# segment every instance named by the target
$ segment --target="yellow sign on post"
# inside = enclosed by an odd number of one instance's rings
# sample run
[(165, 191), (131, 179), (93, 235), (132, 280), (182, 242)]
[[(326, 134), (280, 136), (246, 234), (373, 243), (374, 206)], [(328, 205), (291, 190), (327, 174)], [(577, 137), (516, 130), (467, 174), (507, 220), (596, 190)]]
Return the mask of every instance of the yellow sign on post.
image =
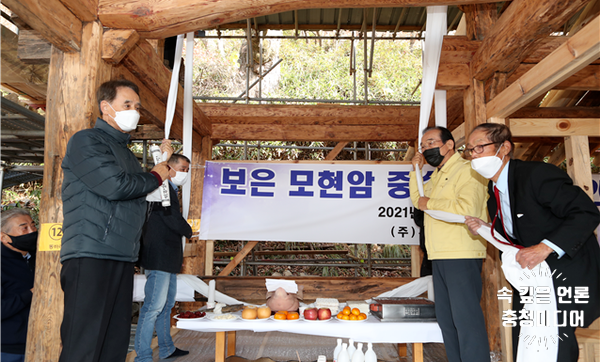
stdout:
[(39, 242), (38, 251), (61, 251), (61, 241), (63, 233), (62, 230), (62, 223), (42, 223), (39, 233)]
[(194, 234), (199, 232), (200, 228), (200, 219), (187, 219), (188, 224), (190, 224), (192, 231)]

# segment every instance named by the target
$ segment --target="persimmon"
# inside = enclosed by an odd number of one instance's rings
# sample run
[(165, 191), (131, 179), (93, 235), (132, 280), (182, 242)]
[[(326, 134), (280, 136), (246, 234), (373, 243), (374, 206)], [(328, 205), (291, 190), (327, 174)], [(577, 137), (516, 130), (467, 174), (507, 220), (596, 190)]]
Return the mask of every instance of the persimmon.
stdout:
[(284, 314), (280, 313), (277, 313), (274, 315), (274, 319), (277, 320), (286, 320), (287, 318), (288, 317)]
[(288, 312), (287, 315), (287, 320), (294, 320), (299, 319), (299, 313), (297, 312)]

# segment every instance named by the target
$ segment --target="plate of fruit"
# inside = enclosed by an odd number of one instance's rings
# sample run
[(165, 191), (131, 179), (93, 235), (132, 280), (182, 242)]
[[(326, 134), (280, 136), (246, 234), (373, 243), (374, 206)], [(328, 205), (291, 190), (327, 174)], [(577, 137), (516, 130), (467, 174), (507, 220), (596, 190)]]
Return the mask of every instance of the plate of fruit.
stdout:
[(303, 313), (303, 320), (307, 322), (326, 322), (330, 321), (332, 316), (330, 308), (319, 308), (321, 309), (313, 308), (306, 308)]
[(207, 316), (205, 312), (196, 311), (194, 312), (190, 311), (186, 311), (184, 312), (179, 314), (173, 317), (178, 320), (195, 321), (203, 319)]
[(300, 320), (300, 317), (298, 312), (277, 311), (274, 315), (269, 318), (271, 318), (276, 322), (296, 322)]
[(346, 306), (342, 311), (337, 314), (336, 318), (338, 321), (345, 322), (362, 322), (366, 321), (368, 317), (365, 313), (361, 313), (359, 309), (357, 308), (353, 308), (351, 309), (350, 307)]

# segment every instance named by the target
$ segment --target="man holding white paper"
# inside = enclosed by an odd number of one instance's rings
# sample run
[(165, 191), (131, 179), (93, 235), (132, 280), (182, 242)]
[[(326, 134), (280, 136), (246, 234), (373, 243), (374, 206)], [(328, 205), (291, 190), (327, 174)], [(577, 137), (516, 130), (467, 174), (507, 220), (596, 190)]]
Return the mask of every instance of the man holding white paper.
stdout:
[[(554, 278), (554, 287), (558, 301), (558, 336), (547, 336), (558, 341), (558, 362), (574, 362), (578, 360), (579, 348), (574, 334), (576, 326), (588, 327), (600, 314), (600, 248), (593, 233), (600, 220), (600, 213), (592, 201), (580, 187), (574, 185), (570, 177), (557, 167), (541, 162), (527, 162), (511, 159), (514, 147), (510, 130), (505, 125), (486, 123), (478, 126), (471, 132), (465, 151), (472, 156), (472, 168), (489, 180), (489, 192), (488, 209), (492, 219), (492, 235), (501, 235), (519, 249), (515, 259), (522, 268), (531, 270), (544, 261), (548, 264)], [(484, 222), (481, 217), (467, 217), (466, 223), (474, 234)], [(513, 348), (516, 356), (520, 323), (513, 327)], [(526, 298), (534, 298), (531, 296), (513, 299), (513, 310), (520, 311)], [(578, 321), (578, 326), (573, 325), (574, 319)], [(529, 344), (518, 348), (528, 348)], [(539, 300), (536, 291), (535, 300)]]
[[(482, 289), (481, 272), (483, 259), (486, 255), (486, 243), (479, 237), (470, 234), (466, 225), (446, 222), (435, 219), (426, 214), (424, 222), (427, 249), (433, 266), (433, 277), (436, 317), (442, 332), (446, 351), (449, 362), (481, 362), (490, 360), (489, 346), (484, 318), (480, 305)], [(463, 159), (455, 151), (455, 143), (450, 131), (442, 127), (425, 128), (421, 148), (424, 153), (417, 153), (412, 161), (414, 167), (421, 169), (425, 161), (436, 168), (429, 182), (424, 185), (424, 196), (419, 196), (415, 171), (410, 173), (410, 190), (412, 202), (420, 210), (439, 210), (461, 215), (478, 215), (483, 218), (487, 215), (484, 204), (486, 200), (486, 180), (472, 170), (469, 162)]]

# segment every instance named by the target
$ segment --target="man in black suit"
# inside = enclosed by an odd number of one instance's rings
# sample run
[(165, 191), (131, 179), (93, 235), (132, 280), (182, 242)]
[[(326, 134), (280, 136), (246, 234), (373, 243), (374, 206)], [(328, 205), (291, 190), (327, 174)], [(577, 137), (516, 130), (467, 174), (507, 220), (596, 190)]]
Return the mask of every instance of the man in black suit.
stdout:
[[(554, 287), (557, 297), (559, 331), (558, 362), (577, 361), (579, 352), (574, 332), (577, 326), (588, 327), (600, 314), (600, 248), (594, 231), (600, 222), (600, 212), (588, 195), (579, 187), (574, 185), (570, 177), (557, 167), (541, 162), (527, 162), (510, 159), (514, 147), (510, 130), (505, 125), (488, 123), (477, 126), (470, 135), (465, 151), (472, 159), (472, 168), (491, 181), (489, 187), (488, 212), (493, 221), (492, 231), (501, 235), (521, 249), (516, 256), (516, 261), (525, 269), (532, 269), (545, 260), (554, 274)], [(467, 215), (467, 225), (474, 234), (484, 221)], [(567, 316), (583, 314), (583, 321), (574, 325), (567, 317), (563, 324), (563, 311)], [(513, 348), (516, 357), (519, 328), (513, 328)], [(513, 310), (521, 310), (522, 300), (514, 298)], [(573, 292), (582, 298), (577, 298), (567, 291)]]
[(174, 306), (177, 287), (177, 280), (176, 275), (181, 269), (183, 262), (183, 254), (182, 235), (190, 239), (193, 230), (181, 214), (176, 188), (187, 182), (190, 161), (187, 157), (177, 154), (172, 154), (168, 160), (170, 181), (170, 207), (163, 207), (161, 202), (149, 202), (150, 215), (143, 229), (140, 257), (141, 266), (145, 268), (147, 279), (145, 286), (145, 296), (144, 303), (140, 312), (135, 339), (136, 362), (151, 362), (153, 358), (151, 344), (154, 330), (156, 329), (159, 349), (159, 357), (163, 359), (183, 356), (189, 353), (174, 346), (170, 333), (171, 310)]

